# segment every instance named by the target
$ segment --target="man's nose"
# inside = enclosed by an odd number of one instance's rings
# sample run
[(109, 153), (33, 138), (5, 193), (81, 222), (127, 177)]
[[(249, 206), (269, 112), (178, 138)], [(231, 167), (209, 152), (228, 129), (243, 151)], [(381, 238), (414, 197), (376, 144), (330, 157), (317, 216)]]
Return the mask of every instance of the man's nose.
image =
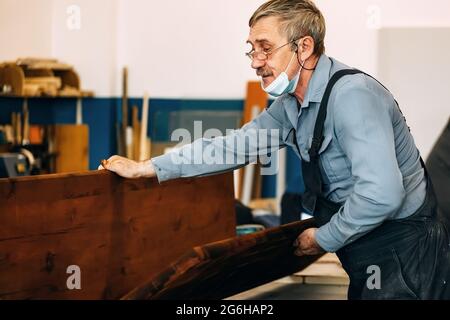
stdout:
[(254, 59), (253, 59), (251, 63), (251, 67), (254, 69), (258, 69), (263, 67), (265, 65), (265, 61), (264, 60)]

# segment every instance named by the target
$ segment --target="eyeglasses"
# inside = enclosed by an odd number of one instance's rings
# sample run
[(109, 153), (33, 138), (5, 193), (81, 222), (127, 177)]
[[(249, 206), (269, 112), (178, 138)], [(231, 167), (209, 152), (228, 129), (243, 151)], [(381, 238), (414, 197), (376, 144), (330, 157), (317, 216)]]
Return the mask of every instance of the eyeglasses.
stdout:
[(252, 61), (255, 59), (262, 60), (266, 60), (270, 57), (269, 56), (273, 54), (278, 50), (290, 44), (295, 42), (300, 39), (295, 39), (283, 45), (272, 50), (266, 51), (268, 52), (260, 51), (255, 51), (254, 49), (249, 52), (248, 52), (244, 54), (252, 60)]

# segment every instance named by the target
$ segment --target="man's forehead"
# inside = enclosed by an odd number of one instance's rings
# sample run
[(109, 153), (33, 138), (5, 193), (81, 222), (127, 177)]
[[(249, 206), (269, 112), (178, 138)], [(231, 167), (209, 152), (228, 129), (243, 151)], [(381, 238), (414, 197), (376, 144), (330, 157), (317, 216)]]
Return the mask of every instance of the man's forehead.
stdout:
[(257, 21), (250, 29), (249, 36), (247, 42), (253, 44), (274, 43), (278, 42), (281, 36), (279, 32), (279, 19), (272, 17), (264, 17)]

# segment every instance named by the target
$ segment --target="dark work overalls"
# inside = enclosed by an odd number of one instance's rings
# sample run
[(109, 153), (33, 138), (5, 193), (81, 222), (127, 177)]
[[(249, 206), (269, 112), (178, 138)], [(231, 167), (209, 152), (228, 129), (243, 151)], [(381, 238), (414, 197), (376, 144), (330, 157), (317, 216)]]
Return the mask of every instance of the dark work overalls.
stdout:
[[(435, 194), (424, 164), (421, 159), (427, 179), (426, 199), (420, 208), (412, 215), (404, 219), (385, 221), (382, 225), (336, 252), (350, 279), (348, 294), (348, 299), (450, 299), (450, 260), (449, 239), (446, 227), (437, 217), (437, 207)], [(309, 151), (310, 163), (302, 159), (302, 170), (306, 191), (302, 198), (302, 204), (305, 209), (313, 213), (318, 228), (329, 222), (331, 218), (343, 205), (326, 199), (322, 194), (322, 179), (320, 171), (319, 151), (323, 140), (323, 132), (329, 97), (334, 85), (341, 77), (364, 72), (353, 69), (347, 69), (336, 72), (330, 79), (321, 102), (314, 129), (314, 133), (311, 147)], [(375, 275), (377, 269), (379, 273), (379, 286), (371, 275)], [(300, 155), (295, 131), (294, 141)]]

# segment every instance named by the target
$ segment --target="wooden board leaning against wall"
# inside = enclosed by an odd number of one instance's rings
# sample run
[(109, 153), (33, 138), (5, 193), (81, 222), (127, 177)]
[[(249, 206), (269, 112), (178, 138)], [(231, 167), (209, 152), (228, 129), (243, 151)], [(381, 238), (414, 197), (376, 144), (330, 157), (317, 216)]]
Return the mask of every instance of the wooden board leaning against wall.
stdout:
[(55, 152), (56, 155), (55, 160), (55, 172), (60, 173), (77, 172), (89, 170), (89, 129), (87, 125), (54, 125), (49, 128), (50, 132), (50, 145), (51, 151)]
[[(240, 170), (235, 174), (235, 196), (242, 201), (245, 205), (249, 205), (251, 200), (261, 198), (261, 187), (262, 179), (260, 173), (260, 167), (258, 164), (252, 165), (252, 164)], [(242, 126), (251, 121), (266, 108), (268, 101), (268, 95), (262, 89), (259, 81), (249, 81), (247, 84), (246, 96), (241, 124)]]

